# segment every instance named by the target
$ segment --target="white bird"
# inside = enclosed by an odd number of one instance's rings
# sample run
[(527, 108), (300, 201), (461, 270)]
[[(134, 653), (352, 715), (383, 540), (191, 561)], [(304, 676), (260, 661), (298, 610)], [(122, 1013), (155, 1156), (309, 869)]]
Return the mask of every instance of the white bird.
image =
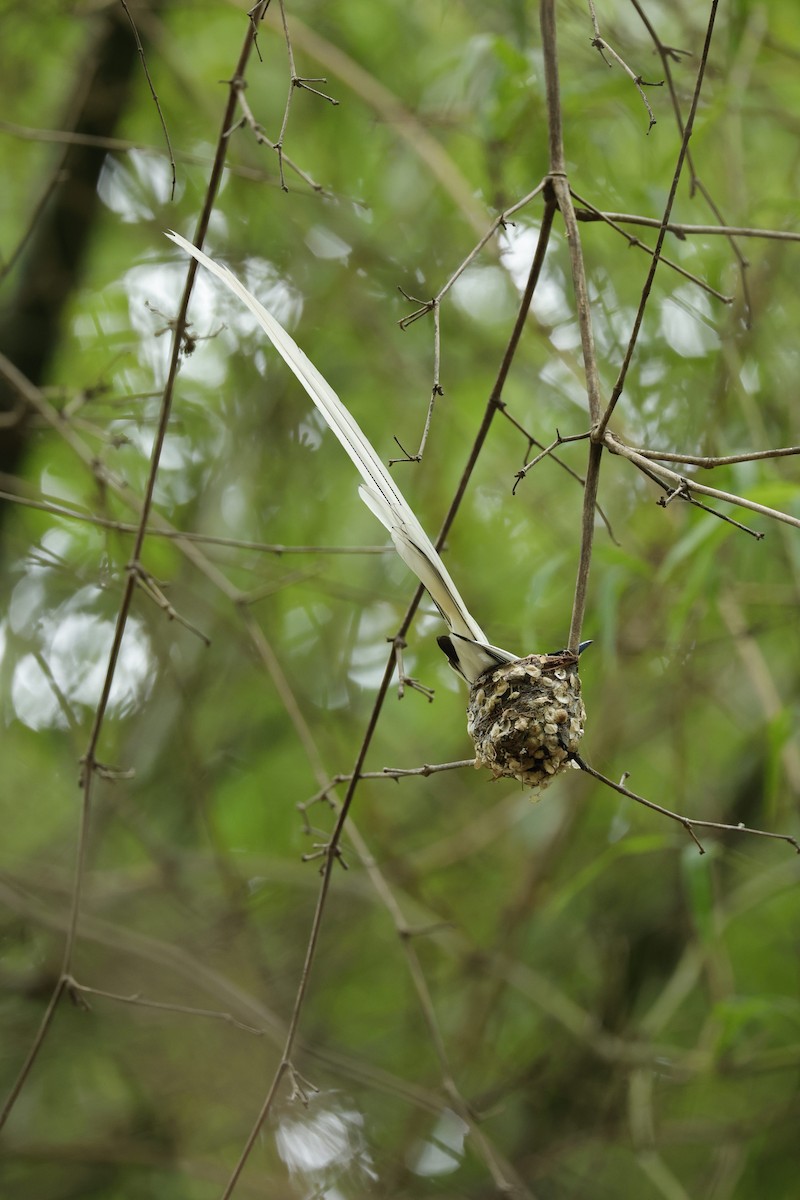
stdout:
[(440, 556), (406, 500), (354, 418), (321, 374), (281, 325), (228, 268), (216, 262), (176, 232), (170, 232), (166, 235), (220, 280), (248, 307), (273, 344), (300, 382), (355, 465), (364, 482), (358, 489), (362, 500), (390, 533), (398, 554), (427, 590), (449, 628), (449, 635), (437, 639), (453, 668), (471, 685), (487, 671), (500, 665), (517, 661), (518, 656), (488, 643), (485, 633), (470, 613)]

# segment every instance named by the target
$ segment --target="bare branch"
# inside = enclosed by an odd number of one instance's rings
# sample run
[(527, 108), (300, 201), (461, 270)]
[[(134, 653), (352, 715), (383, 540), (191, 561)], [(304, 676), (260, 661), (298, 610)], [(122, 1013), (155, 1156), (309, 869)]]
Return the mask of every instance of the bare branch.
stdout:
[(602, 438), (622, 392), (636, 345), (658, 265), (689, 144), (700, 97), (714, 29), (718, 0), (711, 0), (710, 10), (705, 39), (689, 114), (683, 133), (681, 145), (652, 258), (651, 265), (642, 292), (638, 309), (623, 362), (606, 409), (599, 421), (595, 432), (598, 439)]
[(657, 121), (643, 87), (663, 87), (663, 81), (645, 83), (641, 76), (635, 73), (601, 35), (593, 0), (588, 0), (589, 9), (593, 26), (594, 34), (591, 44), (595, 47), (609, 67), (613, 65), (605, 59), (605, 53), (609, 53), (635, 85), (646, 108), (649, 120), (648, 135)]
[(800, 855), (800, 843), (794, 836), (748, 827), (743, 823), (731, 824), (687, 817), (655, 803), (629, 790), (620, 783), (615, 782), (588, 765), (580, 755), (576, 754), (572, 756), (580, 769), (618, 793), (648, 808), (681, 824), (695, 843), (701, 855), (706, 851), (696, 835), (695, 829), (706, 829), (732, 833), (739, 833), (786, 842)]
[[(571, 270), (581, 341), (590, 419), (593, 425), (598, 421), (601, 403), (600, 382), (592, 325), (590, 304), (580, 237), (566, 173), (559, 80), (555, 8), (554, 0), (543, 0), (540, 9), (540, 22), (545, 66), (551, 182), (565, 226), (570, 255)], [(602, 446), (597, 440), (590, 444), (584, 491), (580, 556), (577, 570), (568, 643), (569, 652), (575, 653), (579, 643), (587, 599), (602, 452)]]
[(171, 188), (170, 199), (174, 200), (176, 184), (176, 168), (174, 155), (165, 118), (149, 71), (143, 46), (133, 17), (125, 0), (120, 0), (121, 5), (130, 24), (150, 92), (157, 111), (164, 136), (171, 170)]
[[(598, 221), (602, 221), (626, 239), (630, 247), (641, 249), (653, 258), (655, 251), (637, 238), (627, 234), (611, 216), (604, 214), (571, 189), (573, 197), (576, 201), (584, 206), (584, 210), (576, 210), (576, 220), (586, 220), (588, 216), (594, 215)], [(725, 295), (712, 287), (705, 281), (685, 269), (673, 261), (662, 256), (661, 260), (665, 265), (676, 273), (702, 289), (714, 298), (727, 305), (733, 303), (733, 297)]]
[[(675, 235), (681, 240), (694, 236), (724, 236), (730, 238), (738, 237), (791, 242), (800, 242), (800, 233), (796, 232), (719, 224), (711, 225), (675, 223), (670, 221), (666, 226), (666, 231)], [(593, 207), (576, 195), (576, 199), (587, 207), (575, 211), (578, 221), (591, 222), (603, 221), (613, 226), (620, 224), (628, 224), (658, 229), (662, 227), (662, 220), (634, 214), (602, 211)]]
[(65, 985), (69, 992), (84, 996), (91, 995), (129, 1005), (138, 1006), (160, 1011), (221, 1021), (260, 1038), (266, 1034), (267, 1030), (246, 1024), (227, 1012), (198, 1008), (177, 1004), (150, 1000), (138, 993), (124, 995), (82, 984), (72, 976), (65, 978)]
[(731, 493), (702, 484), (668, 469), (645, 454), (633, 450), (622, 442), (614, 433), (606, 432), (603, 442), (609, 451), (626, 458), (635, 464), (645, 468), (654, 475), (671, 490), (677, 488), (689, 497), (693, 492), (739, 506), (789, 525), (800, 528), (800, 520), (784, 512)]
[(800, 445), (724, 456), (702, 456), (672, 452), (659, 451), (640, 447), (635, 448), (639, 454), (654, 462), (674, 462), (709, 469), (746, 462), (767, 460), (800, 455)]
[[(679, 61), (686, 53), (664, 45), (639, 1), (630, 0), (652, 40), (661, 60), (678, 129), (684, 140), (686, 132), (684, 124), (677, 90), (672, 75), (671, 62)], [(691, 179), (691, 195), (699, 190), (719, 226), (723, 227), (727, 224), (720, 209), (699, 177), (690, 148), (687, 147), (686, 159)], [(728, 231), (727, 235), (733, 253), (739, 265), (746, 314), (750, 314), (751, 306), (747, 276), (748, 263), (739, 248), (734, 235)], [(712, 6), (711, 17), (712, 23), (714, 18), (714, 9)], [(706, 48), (711, 39), (707, 35)], [(690, 122), (694, 118), (691, 113)]]
[(281, 191), (285, 192), (289, 190), (284, 177), (284, 163), (316, 193), (326, 196), (330, 194), (295, 162), (286, 155), (280, 142), (273, 142), (267, 135), (262, 125), (257, 122), (245, 95), (246, 83), (243, 79), (235, 77), (230, 83), (237, 93), (238, 105), (242, 112), (241, 119), (227, 128), (226, 133), (228, 137), (238, 128), (247, 126), (258, 144), (264, 145), (276, 153), (278, 160)]

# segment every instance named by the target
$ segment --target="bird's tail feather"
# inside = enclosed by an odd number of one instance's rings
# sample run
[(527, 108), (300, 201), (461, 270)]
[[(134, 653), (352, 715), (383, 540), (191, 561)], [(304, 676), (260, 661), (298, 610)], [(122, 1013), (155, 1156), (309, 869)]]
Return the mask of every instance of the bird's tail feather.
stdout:
[(516, 656), (486, 644), (485, 634), (469, 612), (441, 558), (386, 468), (355, 420), (322, 375), (280, 324), (229, 269), (216, 262), (177, 233), (169, 232), (167, 236), (204, 266), (233, 292), (249, 308), (268, 337), (300, 382), (355, 465), (364, 482), (359, 490), (362, 500), (389, 531), (399, 555), (426, 588), (463, 650), (459, 657), (465, 660), (456, 667), (471, 681), (490, 666), (503, 661), (512, 661)]

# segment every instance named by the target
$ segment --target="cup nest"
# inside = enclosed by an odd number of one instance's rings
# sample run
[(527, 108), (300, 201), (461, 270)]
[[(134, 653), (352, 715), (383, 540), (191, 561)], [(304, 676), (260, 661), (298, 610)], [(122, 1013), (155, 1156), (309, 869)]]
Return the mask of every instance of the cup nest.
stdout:
[(550, 655), (530, 655), (485, 673), (471, 686), (467, 710), (469, 734), (475, 745), (477, 767), (487, 767), (495, 778), (510, 777), (540, 792), (561, 772), (574, 764), (572, 758), (584, 733), (585, 711), (582, 700), (577, 655), (562, 652)]

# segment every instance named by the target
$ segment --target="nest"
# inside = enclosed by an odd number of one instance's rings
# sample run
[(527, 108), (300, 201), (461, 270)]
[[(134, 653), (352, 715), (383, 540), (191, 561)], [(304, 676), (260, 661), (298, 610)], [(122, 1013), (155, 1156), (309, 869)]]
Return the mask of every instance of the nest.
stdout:
[(531, 655), (486, 672), (471, 686), (467, 711), (469, 732), (476, 749), (476, 767), (487, 767), (495, 778), (510, 777), (538, 791), (543, 790), (555, 776), (570, 766), (584, 731), (585, 711), (582, 700), (577, 655), (562, 652), (550, 655)]

